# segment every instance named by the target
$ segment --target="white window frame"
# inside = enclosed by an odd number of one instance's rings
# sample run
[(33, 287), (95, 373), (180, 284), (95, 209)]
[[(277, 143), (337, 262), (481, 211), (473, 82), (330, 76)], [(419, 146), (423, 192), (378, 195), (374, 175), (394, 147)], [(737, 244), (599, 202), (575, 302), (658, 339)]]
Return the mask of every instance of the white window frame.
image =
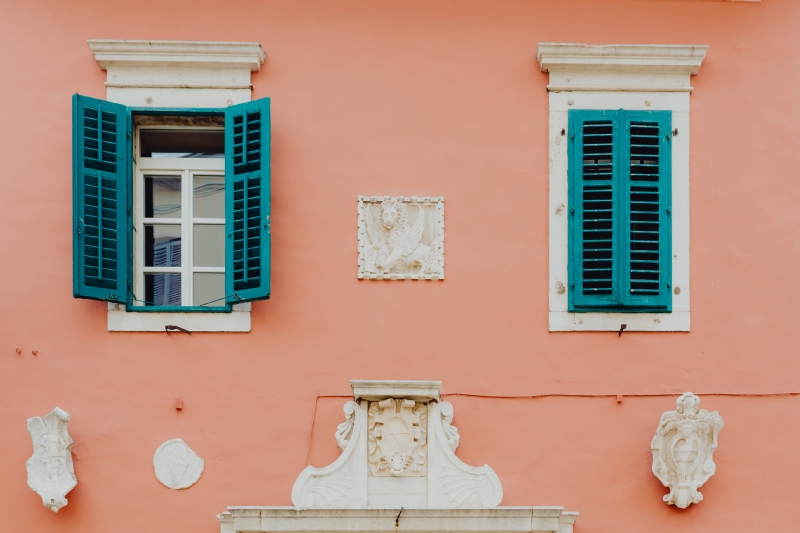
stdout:
[[(265, 54), (259, 43), (226, 42), (124, 40), (89, 40), (88, 43), (100, 68), (107, 71), (106, 89), (108, 101), (139, 108), (153, 107), (172, 108), (221, 108), (250, 101), (252, 93), (251, 72), (260, 70), (265, 60)], [(232, 305), (232, 312), (127, 312), (123, 304), (108, 303), (108, 331), (164, 331), (167, 325), (179, 326), (189, 331), (228, 332), (249, 332), (251, 328), (251, 303)]]
[[(194, 265), (194, 238), (193, 229), (196, 224), (225, 226), (225, 218), (198, 218), (194, 216), (194, 176), (224, 176), (224, 158), (154, 158), (137, 156), (136, 161), (134, 179), (134, 226), (136, 230), (134, 234), (134, 294), (144, 296), (144, 277), (147, 272), (181, 273), (181, 306), (197, 306), (204, 302), (193, 302), (194, 273), (225, 273), (225, 267), (201, 267)], [(172, 176), (181, 178), (181, 217), (172, 219), (152, 218), (144, 218), (144, 175)], [(144, 243), (144, 224), (173, 225), (181, 225), (181, 251), (182, 259), (180, 267), (148, 267), (144, 265), (145, 248)], [(153, 130), (188, 130), (225, 131), (221, 128), (140, 126), (136, 128), (136, 146), (139, 146), (139, 134), (142, 129)], [(215, 307), (225, 307), (225, 301), (214, 303)], [(145, 305), (136, 301), (133, 305)]]
[[(689, 237), (690, 233), (689, 188), (690, 104), (690, 76), (697, 74), (708, 47), (685, 45), (615, 45), (595, 46), (565, 43), (539, 43), (537, 55), (541, 70), (549, 73), (549, 331), (619, 331), (624, 323), (626, 331), (690, 331)], [(570, 109), (625, 110), (671, 110), (673, 129), (679, 130), (672, 142), (672, 311), (667, 313), (570, 312), (568, 306), (569, 291), (568, 282), (569, 229), (568, 212), (568, 117)]]

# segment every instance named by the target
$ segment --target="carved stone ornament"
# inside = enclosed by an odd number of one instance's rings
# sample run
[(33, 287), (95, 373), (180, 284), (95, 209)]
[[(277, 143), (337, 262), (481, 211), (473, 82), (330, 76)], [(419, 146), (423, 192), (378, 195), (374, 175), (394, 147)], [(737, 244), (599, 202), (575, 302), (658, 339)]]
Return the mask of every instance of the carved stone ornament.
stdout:
[(204, 462), (180, 437), (166, 441), (158, 448), (153, 460), (156, 477), (163, 485), (171, 489), (176, 490), (189, 488), (199, 480), (204, 468)]
[(403, 279), (426, 280), (444, 280), (444, 197), (418, 197), (358, 196), (359, 260), (358, 279), (391, 280)]
[(71, 449), (73, 442), (67, 431), (67, 425), (71, 416), (57, 406), (52, 412), (43, 417), (34, 417), (27, 420), (27, 428), (33, 443), (33, 454), (26, 463), (28, 475), (28, 486), (42, 497), (43, 505), (55, 512), (67, 505), (66, 494), (78, 484), (74, 471)]
[(368, 413), (368, 457), (371, 476), (424, 476), (426, 472), (427, 438), (427, 403), (405, 399), (388, 399), (378, 402), (370, 402)]
[(723, 421), (718, 413), (698, 409), (699, 397), (688, 391), (677, 400), (677, 409), (663, 414), (651, 445), (653, 460), (652, 470), (655, 475), (671, 491), (663, 498), (666, 503), (685, 509), (692, 503), (698, 504), (704, 497), (698, 490), (714, 473), (716, 466), (712, 458), (714, 450), (718, 447), (717, 436), (723, 425)]
[[(452, 426), (453, 410), (451, 403), (440, 401), (440, 382), (370, 382), (364, 389), (370, 392), (360, 395), (362, 382), (352, 381), (354, 395), (358, 401), (348, 401), (344, 407), (346, 421), (338, 427), (335, 437), (343, 455), (325, 468), (307, 467), (296, 480), (292, 493), (293, 505), (303, 508), (365, 508), (370, 507), (405, 508), (496, 507), (501, 503), (503, 493), (499, 478), (489, 466), (475, 467), (464, 464), (454, 455), (459, 441), (458, 431)], [(430, 384), (435, 384), (433, 395), (425, 392)], [(386, 385), (375, 388), (374, 383)]]

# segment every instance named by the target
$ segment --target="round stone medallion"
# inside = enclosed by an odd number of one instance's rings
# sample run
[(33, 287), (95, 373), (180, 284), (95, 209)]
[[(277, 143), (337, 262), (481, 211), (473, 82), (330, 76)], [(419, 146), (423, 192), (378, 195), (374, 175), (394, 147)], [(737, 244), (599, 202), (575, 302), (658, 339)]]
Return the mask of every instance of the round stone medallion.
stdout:
[(185, 489), (195, 484), (199, 479), (204, 469), (204, 462), (180, 437), (164, 442), (157, 450), (153, 460), (156, 478), (165, 486), (174, 490)]

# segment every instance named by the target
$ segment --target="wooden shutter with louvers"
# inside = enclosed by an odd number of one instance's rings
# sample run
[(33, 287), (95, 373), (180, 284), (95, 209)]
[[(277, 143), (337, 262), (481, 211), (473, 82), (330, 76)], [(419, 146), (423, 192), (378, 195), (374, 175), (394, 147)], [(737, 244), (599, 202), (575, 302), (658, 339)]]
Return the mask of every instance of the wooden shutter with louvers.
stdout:
[(270, 298), (270, 288), (270, 99), (264, 98), (226, 108), (225, 119), (226, 249), (226, 302), (232, 304)]
[(569, 311), (612, 311), (635, 312), (669, 311), (671, 307), (671, 113), (667, 111), (624, 111), (571, 110), (569, 114), (570, 138), (568, 149), (569, 227)]
[(128, 197), (130, 168), (129, 151), (129, 114), (126, 106), (79, 95), (73, 95), (73, 297), (127, 303), (128, 295), (130, 237), (128, 233)]
[(619, 121), (617, 112), (576, 110), (570, 111), (569, 174), (570, 214), (569, 253), (570, 273), (570, 310), (599, 308), (619, 304), (620, 290), (618, 277), (620, 250), (618, 231), (620, 207), (619, 160)]
[(623, 253), (623, 306), (668, 310), (671, 304), (670, 292), (671, 272), (671, 111), (623, 111), (624, 132), (623, 155), (624, 166), (622, 170), (625, 201), (623, 205), (622, 231)]

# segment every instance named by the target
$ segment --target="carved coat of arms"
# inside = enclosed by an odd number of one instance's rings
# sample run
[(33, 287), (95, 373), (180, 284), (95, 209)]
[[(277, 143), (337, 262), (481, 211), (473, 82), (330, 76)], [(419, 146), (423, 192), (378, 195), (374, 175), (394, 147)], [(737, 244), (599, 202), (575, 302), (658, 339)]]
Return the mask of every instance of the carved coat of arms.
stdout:
[(77, 479), (74, 472), (71, 450), (73, 442), (67, 431), (67, 425), (71, 416), (57, 406), (52, 412), (43, 417), (34, 417), (27, 420), (27, 428), (33, 443), (33, 454), (26, 463), (29, 487), (42, 497), (43, 505), (55, 512), (67, 505), (66, 494), (77, 485)]
[(359, 197), (359, 277), (374, 279), (443, 279), (443, 199), (438, 197), (431, 198), (403, 197)]
[(718, 446), (716, 437), (723, 426), (723, 421), (718, 413), (698, 409), (700, 398), (688, 391), (677, 400), (677, 409), (663, 414), (651, 445), (653, 460), (652, 470), (655, 475), (670, 491), (663, 499), (667, 503), (683, 509), (702, 500), (704, 496), (697, 490), (714, 474), (716, 467), (712, 455)]
[(370, 472), (373, 476), (424, 476), (426, 472), (427, 444), (427, 405), (407, 399), (386, 399), (379, 402), (371, 402), (368, 414), (368, 453)]

